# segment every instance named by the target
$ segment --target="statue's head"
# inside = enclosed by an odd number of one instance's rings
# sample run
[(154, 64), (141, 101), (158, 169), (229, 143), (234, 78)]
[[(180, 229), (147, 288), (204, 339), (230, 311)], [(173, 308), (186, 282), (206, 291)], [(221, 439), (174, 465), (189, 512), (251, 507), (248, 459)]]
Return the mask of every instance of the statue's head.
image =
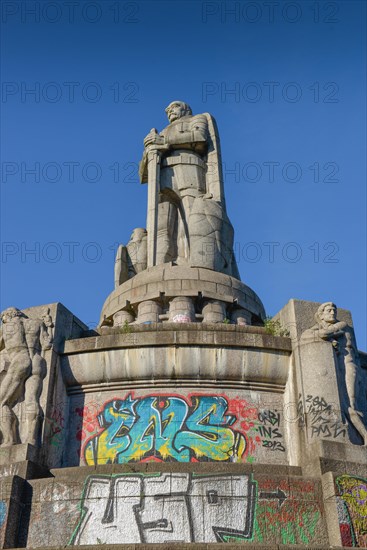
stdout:
[(320, 305), (315, 315), (315, 317), (316, 321), (320, 323), (322, 321), (329, 324), (334, 324), (337, 320), (336, 315), (337, 317), (337, 308), (335, 304), (331, 302), (327, 302)]
[(176, 120), (184, 116), (191, 115), (192, 115), (192, 111), (190, 106), (186, 103), (181, 101), (172, 101), (165, 110), (166, 113), (170, 122), (171, 123)]
[(135, 228), (132, 233), (130, 239), (130, 241), (142, 240), (147, 234), (147, 230), (144, 228)]
[(24, 315), (20, 310), (14, 307), (10, 307), (6, 309), (1, 313), (1, 320), (3, 323), (10, 322), (13, 318), (18, 317), (23, 317)]

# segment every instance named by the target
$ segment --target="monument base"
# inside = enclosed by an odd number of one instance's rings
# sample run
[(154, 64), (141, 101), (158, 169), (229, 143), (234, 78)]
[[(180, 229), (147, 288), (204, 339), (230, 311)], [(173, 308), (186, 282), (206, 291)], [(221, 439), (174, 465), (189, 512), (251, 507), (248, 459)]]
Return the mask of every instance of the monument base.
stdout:
[(207, 269), (178, 266), (168, 263), (147, 269), (120, 285), (109, 295), (102, 309), (100, 325), (115, 326), (121, 324), (134, 322), (138, 323), (161, 322), (169, 320), (176, 322), (221, 322), (225, 321), (251, 325), (261, 324), (265, 316), (265, 311), (262, 303), (258, 296), (246, 285), (234, 277)]

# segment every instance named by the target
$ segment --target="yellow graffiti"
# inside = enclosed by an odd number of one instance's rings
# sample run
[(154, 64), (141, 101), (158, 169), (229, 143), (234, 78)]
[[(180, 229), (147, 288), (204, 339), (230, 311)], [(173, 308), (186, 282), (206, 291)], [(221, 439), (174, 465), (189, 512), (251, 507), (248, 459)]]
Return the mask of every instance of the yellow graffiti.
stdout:
[(345, 503), (350, 517), (355, 539), (356, 546), (365, 547), (367, 544), (367, 479), (346, 475), (337, 477), (336, 481), (341, 497)]

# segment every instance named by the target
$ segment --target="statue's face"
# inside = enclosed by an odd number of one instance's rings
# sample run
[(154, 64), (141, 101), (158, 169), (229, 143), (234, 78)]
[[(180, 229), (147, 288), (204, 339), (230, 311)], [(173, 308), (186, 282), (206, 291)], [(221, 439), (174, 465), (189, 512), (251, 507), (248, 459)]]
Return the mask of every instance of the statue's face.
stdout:
[(322, 314), (321, 319), (327, 323), (334, 324), (336, 321), (337, 310), (335, 306), (330, 304), (331, 305), (326, 305), (324, 309)]
[(184, 106), (181, 102), (172, 102), (166, 109), (166, 111), (168, 118), (170, 122), (171, 123), (185, 115), (186, 110)]
[(3, 323), (5, 323), (11, 321), (13, 318), (22, 316), (21, 315), (21, 312), (15, 308), (8, 308), (7, 310), (3, 311), (3, 313), (1, 315), (1, 319)]

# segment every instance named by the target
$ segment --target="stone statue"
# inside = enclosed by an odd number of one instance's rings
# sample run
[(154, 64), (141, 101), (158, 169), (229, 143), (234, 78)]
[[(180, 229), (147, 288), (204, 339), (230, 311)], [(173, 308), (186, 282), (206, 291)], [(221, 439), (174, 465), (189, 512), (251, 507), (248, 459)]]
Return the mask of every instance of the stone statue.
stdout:
[(360, 392), (366, 391), (366, 388), (362, 388), (361, 367), (353, 329), (346, 322), (337, 320), (337, 308), (335, 304), (331, 302), (327, 302), (320, 305), (315, 315), (316, 325), (303, 333), (302, 337), (303, 341), (312, 338), (325, 340), (331, 342), (337, 358), (338, 371), (344, 375), (347, 397), (347, 404), (348, 414), (351, 423), (362, 437), (365, 445), (367, 445), (367, 431), (362, 413), (357, 407), (357, 402)]
[(11, 307), (1, 313), (2, 327), (0, 346), (0, 351), (4, 349), (7, 353), (10, 362), (5, 375), (1, 380), (0, 393), (0, 432), (2, 436), (1, 445), (7, 446), (19, 443), (17, 428), (18, 419), (13, 410), (16, 404), (24, 400), (25, 404), (26, 428), (26, 443), (37, 445), (43, 418), (43, 414), (40, 404), (40, 397), (42, 392), (43, 382), (47, 372), (47, 364), (43, 355), (44, 351), (51, 348), (52, 336), (48, 331), (52, 330), (53, 325), (49, 310), (44, 314), (44, 320), (29, 318), (17, 308)]
[(190, 106), (181, 101), (174, 101), (165, 109), (170, 123), (160, 134), (153, 128), (144, 140), (145, 149), (140, 166), (141, 183), (148, 183), (147, 248), (147, 266), (149, 267), (167, 262), (193, 267), (202, 267), (228, 274), (239, 279), (239, 273), (233, 251), (233, 228), (226, 213), (222, 176), (220, 145), (216, 123), (212, 116), (206, 113), (193, 116)]
[(115, 265), (115, 288), (134, 276), (147, 268), (147, 231), (142, 228), (135, 228), (127, 245), (119, 245), (116, 256)]

